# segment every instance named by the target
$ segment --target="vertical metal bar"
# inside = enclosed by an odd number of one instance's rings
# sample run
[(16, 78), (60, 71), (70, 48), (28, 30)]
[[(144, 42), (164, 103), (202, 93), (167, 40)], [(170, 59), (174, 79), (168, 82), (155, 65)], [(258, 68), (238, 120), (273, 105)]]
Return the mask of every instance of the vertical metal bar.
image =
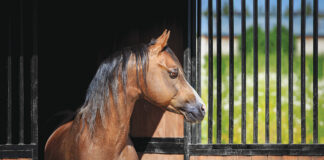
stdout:
[(196, 89), (196, 68), (197, 70), (196, 61), (197, 61), (196, 56), (197, 52), (196, 51), (196, 0), (192, 0), (191, 3), (192, 3), (191, 7), (192, 7), (191, 13), (192, 15), (191, 19), (192, 18), (191, 22), (192, 28), (191, 33), (192, 31), (191, 38), (191, 70), (191, 83), (192, 87)]
[[(197, 0), (197, 91), (200, 96), (201, 94), (201, 0)], [(197, 126), (197, 136), (196, 143), (201, 143), (201, 123), (198, 123)]]
[(232, 144), (233, 142), (233, 128), (234, 122), (233, 124), (234, 112), (234, 22), (233, 18), (234, 14), (233, 7), (233, 0), (229, 0), (229, 143)]
[(258, 0), (253, 0), (253, 45), (254, 43), (253, 48), (253, 71), (254, 75), (253, 84), (253, 126), (253, 143), (258, 143)]
[(184, 134), (185, 132), (184, 137), (184, 160), (189, 160), (190, 158), (190, 153), (189, 146), (191, 142), (191, 132), (190, 123), (186, 122), (184, 122)]
[(281, 0), (277, 0), (277, 49), (276, 47), (277, 53), (277, 69), (276, 76), (277, 80), (276, 85), (276, 108), (277, 126), (277, 143), (280, 144), (281, 142), (281, 12), (282, 14), (281, 8), (282, 10)]
[(269, 0), (266, 0), (265, 3), (265, 66), (266, 64), (265, 70), (266, 68), (265, 75), (265, 143), (269, 143)]
[(217, 0), (217, 93), (216, 91), (217, 97), (217, 127), (216, 129), (217, 137), (216, 139), (217, 143), (221, 143), (221, 135), (222, 127), (221, 123), (222, 119), (222, 107), (221, 109), (222, 103), (222, 98), (221, 100), (222, 92), (222, 86), (221, 80), (222, 82), (221, 70), (221, 66), (222, 60), (221, 62), (222, 55), (221, 50), (222, 52), (221, 45), (222, 41), (221, 40), (222, 33), (220, 32), (222, 31), (221, 24), (221, 0)]
[(305, 8), (306, 2), (305, 0), (301, 0), (301, 143), (305, 143), (306, 141), (306, 127), (305, 110)]
[(289, 116), (288, 114), (289, 120), (289, 144), (293, 144), (293, 0), (289, 0), (289, 85)]
[(242, 48), (241, 69), (242, 74), (241, 76), (242, 80), (241, 84), (242, 88), (242, 100), (241, 98), (242, 104), (242, 110), (241, 114), (242, 118), (241, 127), (242, 128), (241, 133), (241, 142), (242, 144), (246, 144), (246, 4), (245, 0), (242, 0), (241, 3), (241, 10), (242, 14), (241, 25), (241, 33), (242, 38), (241, 43)]
[[(31, 144), (38, 145), (38, 60), (37, 49), (34, 48), (34, 55), (32, 56), (31, 63), (31, 107), (32, 105), (31, 112), (31, 135)], [(37, 147), (34, 151), (35, 154), (33, 154), (33, 160), (37, 160), (38, 158), (38, 151)]]
[(31, 143), (34, 144), (38, 144), (38, 27), (37, 22), (38, 24), (37, 7), (37, 0), (34, 0), (33, 11), (33, 55), (31, 61), (31, 107), (32, 105), (31, 113), (32, 117), (31, 124), (32, 129), (30, 130), (32, 131), (31, 135)]
[[(196, 0), (192, 0), (192, 19), (191, 24), (192, 22), (192, 31), (191, 29), (192, 34), (191, 39), (192, 37), (191, 44), (192, 42), (191, 49), (191, 68), (192, 72), (191, 73), (191, 83), (192, 87), (196, 89), (196, 72), (197, 68), (196, 64), (197, 61), (196, 56), (197, 52), (196, 51)], [(197, 130), (197, 124), (193, 124), (191, 125), (192, 129), (192, 133), (191, 137), (192, 139), (191, 143), (194, 144), (198, 142), (196, 142)]]
[(314, 0), (313, 5), (313, 143), (316, 144), (318, 143), (318, 0)]
[(213, 129), (213, 19), (212, 4), (212, 0), (208, 0), (208, 143), (211, 144), (212, 144)]
[(11, 17), (9, 17), (8, 42), (8, 48), (7, 67), (7, 86), (7, 95), (8, 93), (7, 102), (7, 144), (11, 144), (12, 142), (12, 58), (11, 60), (12, 52), (12, 21)]
[(19, 67), (19, 109), (20, 113), (19, 120), (19, 143), (22, 144), (24, 143), (24, 56), (23, 58), (24, 52), (24, 38), (23, 33), (24, 35), (23, 28), (23, 0), (20, 0), (20, 48)]
[[(187, 6), (188, 4), (187, 12), (188, 10), (187, 17), (187, 49), (185, 50), (184, 57), (184, 63), (186, 74), (186, 78), (189, 82), (190, 81), (191, 73), (191, 63), (190, 59), (191, 47), (191, 1), (193, 0), (187, 0)], [(189, 145), (191, 142), (191, 126), (188, 122), (184, 122), (184, 160), (189, 160), (190, 158)]]

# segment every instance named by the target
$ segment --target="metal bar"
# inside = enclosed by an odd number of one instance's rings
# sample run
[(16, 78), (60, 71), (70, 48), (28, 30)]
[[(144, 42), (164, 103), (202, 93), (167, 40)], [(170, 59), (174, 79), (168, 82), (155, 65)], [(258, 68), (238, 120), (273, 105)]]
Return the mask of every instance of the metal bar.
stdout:
[(212, 0), (208, 0), (208, 143), (210, 144), (212, 143), (213, 129), (213, 19), (212, 4)]
[(265, 66), (266, 64), (265, 69), (265, 143), (269, 143), (269, 0), (265, 0)]
[(137, 152), (151, 153), (160, 154), (183, 154), (184, 152), (183, 147), (184, 143), (183, 138), (158, 138), (146, 137), (142, 137), (140, 138), (132, 138), (132, 140), (134, 144), (134, 146)]
[[(323, 148), (324, 150), (324, 144), (192, 144), (188, 145), (191, 155), (196, 156), (202, 155), (206, 155), (210, 156), (215, 155), (221, 156), (222, 155), (268, 155), (298, 155), (303, 156), (320, 155), (324, 155)], [(183, 138), (157, 138), (143, 137), (141, 138), (132, 138), (135, 147), (137, 151), (145, 153), (173, 154), (183, 154)], [(26, 148), (27, 149), (31, 148), (31, 146), (25, 145), (19, 145), (17, 146), (13, 145), (1, 146), (0, 144), (0, 149), (7, 150), (14, 147), (18, 149)]]
[(7, 86), (7, 108), (7, 144), (11, 144), (12, 142), (12, 58), (11, 60), (12, 52), (12, 20), (10, 16), (9, 20), (8, 39), (8, 48), (7, 67)]
[(316, 144), (318, 143), (318, 0), (314, 0), (313, 3), (313, 143)]
[(280, 144), (281, 142), (281, 16), (282, 10), (281, 12), (282, 7), (281, 0), (277, 0), (277, 49), (276, 47), (277, 53), (277, 69), (276, 76), (277, 80), (276, 85), (276, 109), (277, 127), (277, 143)]
[[(197, 0), (197, 91), (200, 96), (201, 94), (201, 0)], [(197, 136), (196, 143), (201, 143), (201, 123), (198, 123), (197, 126)]]
[(24, 61), (23, 56), (20, 56), (19, 59), (19, 143), (22, 144), (24, 143), (24, 66)]
[(293, 144), (293, 0), (289, 0), (289, 81), (288, 79), (289, 83), (289, 116), (288, 114), (289, 120), (289, 144)]
[(35, 155), (32, 154), (33, 150), (37, 150), (37, 145), (23, 144), (25, 145), (16, 144), (12, 144), (8, 145), (6, 144), (4, 145), (0, 144), (0, 159), (4, 158), (4, 159), (8, 158), (9, 159), (26, 158), (33, 158), (34, 160)]
[(20, 48), (19, 67), (19, 112), (20, 110), (19, 119), (19, 143), (22, 144), (24, 143), (24, 56), (23, 58), (24, 52), (24, 38), (23, 33), (24, 35), (23, 28), (23, 0), (20, 0)]
[(222, 115), (222, 107), (221, 109), (222, 103), (222, 98), (221, 100), (222, 92), (222, 86), (221, 79), (222, 81), (221, 70), (221, 63), (222, 63), (221, 59), (222, 55), (221, 50), (222, 52), (221, 45), (222, 41), (221, 40), (222, 33), (220, 32), (222, 31), (221, 24), (222, 23), (221, 20), (221, 0), (217, 0), (217, 90), (216, 94), (217, 98), (217, 126), (216, 130), (217, 135), (216, 140), (217, 143), (221, 143), (221, 133), (222, 127), (221, 123)]
[(184, 122), (184, 148), (183, 146), (184, 152), (184, 160), (189, 160), (190, 158), (189, 145), (191, 142), (191, 130), (190, 123), (186, 122)]
[(254, 75), (253, 76), (253, 117), (253, 143), (258, 143), (258, 0), (253, 0), (253, 45), (254, 43), (253, 48), (253, 71)]
[(0, 158), (11, 159), (18, 159), (22, 158), (25, 159), (32, 158), (32, 150), (0, 150)]
[[(186, 73), (186, 78), (189, 82), (190, 81), (191, 73), (191, 68), (190, 63), (191, 63), (190, 59), (191, 47), (191, 1), (193, 0), (187, 0), (187, 6), (188, 4), (187, 13), (187, 49), (185, 50), (184, 57), (184, 65)], [(190, 158), (189, 147), (188, 147), (191, 142), (191, 127), (189, 123), (188, 122), (184, 122), (184, 160), (189, 160)]]
[(306, 127), (305, 108), (305, 70), (305, 12), (306, 14), (305, 9), (306, 2), (305, 0), (301, 0), (301, 143), (306, 143)]
[(266, 156), (270, 155), (277, 156), (287, 155), (300, 156), (323, 156), (324, 154), (323, 149), (324, 151), (324, 144), (302, 144), (304, 145), (298, 144), (243, 144), (245, 145), (239, 144), (214, 144), (212, 145), (190, 145), (190, 151), (192, 156), (200, 156), (204, 155), (209, 156), (231, 156), (236, 155), (243, 156), (241, 155), (250, 156), (254, 156), (259, 155)]
[[(324, 156), (324, 144), (192, 144), (188, 146), (190, 151), (191, 155), (195, 156), (204, 155), (212, 156), (213, 155), (221, 156), (232, 155), (251, 155), (277, 155), (281, 156), (283, 155), (316, 156)], [(175, 154), (183, 154), (183, 142), (184, 142), (182, 138), (156, 138), (144, 137), (142, 138), (132, 138), (135, 147), (137, 151), (145, 153)], [(9, 145), (1, 146), (0, 144), (0, 150), (12, 150), (14, 149), (19, 150), (32, 148), (34, 146), (24, 145)]]
[(38, 9), (37, 4), (37, 0), (34, 0), (33, 3), (34, 3), (33, 8), (33, 55), (31, 61), (31, 108), (32, 106), (31, 113), (32, 117), (31, 124), (32, 129), (31, 130), (31, 143), (34, 144), (38, 144), (38, 27), (37, 22), (38, 24), (37, 9)]
[[(197, 62), (196, 55), (197, 54), (196, 49), (196, 0), (192, 0), (191, 3), (192, 3), (191, 5), (192, 9), (191, 10), (192, 18), (191, 22), (192, 24), (192, 28), (191, 33), (192, 31), (191, 40), (192, 38), (191, 43), (192, 43), (191, 48), (191, 71), (192, 69), (191, 76), (191, 83), (192, 87), (196, 89), (196, 72), (197, 68), (196, 63)], [(192, 135), (191, 139), (192, 139), (191, 143), (196, 143), (197, 130), (197, 126), (196, 124), (192, 124), (191, 127)]]
[(192, 0), (191, 3), (191, 22), (191, 41), (191, 83), (192, 87), (196, 89), (196, 67), (197, 69), (196, 62), (196, 0)]
[(241, 127), (241, 142), (242, 144), (246, 144), (246, 4), (245, 0), (242, 0), (241, 3), (241, 8), (242, 14), (241, 25), (242, 41), (241, 39), (242, 53), (241, 64), (242, 80), (241, 84), (242, 88), (242, 100), (241, 98), (242, 104), (242, 110), (241, 114), (242, 118)]
[(233, 142), (233, 129), (234, 121), (233, 123), (234, 115), (234, 22), (233, 18), (234, 14), (233, 7), (233, 0), (229, 0), (229, 143), (232, 144)]

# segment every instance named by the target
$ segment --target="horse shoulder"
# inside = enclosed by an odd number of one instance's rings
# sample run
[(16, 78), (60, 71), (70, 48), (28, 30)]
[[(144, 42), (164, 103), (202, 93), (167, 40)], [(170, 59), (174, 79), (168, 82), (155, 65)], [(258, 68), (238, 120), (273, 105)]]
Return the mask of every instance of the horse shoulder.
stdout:
[(69, 148), (68, 146), (67, 148), (65, 143), (68, 141), (63, 140), (69, 137), (68, 135), (68, 131), (70, 130), (72, 123), (72, 121), (69, 122), (61, 126), (54, 131), (49, 138), (46, 143), (45, 148), (45, 160), (52, 160), (61, 159), (65, 159), (66, 156), (64, 154)]
[(118, 159), (121, 160), (138, 160), (138, 156), (136, 151), (130, 138), (129, 136), (127, 142), (127, 143), (123, 150), (122, 151)]

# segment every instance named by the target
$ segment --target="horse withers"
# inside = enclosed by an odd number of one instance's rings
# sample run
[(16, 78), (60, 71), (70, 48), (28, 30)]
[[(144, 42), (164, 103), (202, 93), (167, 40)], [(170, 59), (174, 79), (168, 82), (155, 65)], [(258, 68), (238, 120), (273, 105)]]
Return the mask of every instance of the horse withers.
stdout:
[(119, 160), (123, 159), (127, 160), (138, 159), (136, 151), (129, 136), (129, 125), (135, 102), (139, 99), (143, 98), (153, 104), (175, 113), (182, 114), (186, 121), (194, 123), (202, 120), (205, 114), (205, 106), (201, 99), (195, 91), (186, 80), (183, 70), (178, 60), (172, 50), (166, 45), (170, 35), (170, 31), (165, 30), (161, 36), (147, 44), (125, 48), (106, 59), (102, 62), (88, 88), (85, 101), (83, 105), (78, 112), (74, 120), (63, 125), (54, 131), (48, 140), (45, 147), (45, 160), (87, 160), (91, 159), (98, 160)]

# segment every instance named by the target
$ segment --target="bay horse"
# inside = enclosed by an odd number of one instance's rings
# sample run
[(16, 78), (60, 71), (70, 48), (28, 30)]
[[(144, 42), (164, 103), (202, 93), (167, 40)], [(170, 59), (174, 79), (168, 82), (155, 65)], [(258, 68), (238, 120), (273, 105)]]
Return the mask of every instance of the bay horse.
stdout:
[(130, 119), (132, 114), (135, 102), (139, 99), (143, 98), (153, 104), (175, 113), (182, 114), (185, 120), (193, 123), (201, 121), (205, 114), (205, 106), (198, 94), (190, 85), (185, 78), (184, 72), (177, 58), (167, 44), (171, 31), (165, 30), (161, 36), (147, 44), (125, 48), (108, 58), (102, 62), (88, 88), (84, 104), (80, 109), (73, 120), (61, 126), (53, 132), (47, 141), (45, 148), (45, 160), (87, 160), (91, 159), (96, 160), (134, 160), (138, 159), (136, 151), (129, 136)]

